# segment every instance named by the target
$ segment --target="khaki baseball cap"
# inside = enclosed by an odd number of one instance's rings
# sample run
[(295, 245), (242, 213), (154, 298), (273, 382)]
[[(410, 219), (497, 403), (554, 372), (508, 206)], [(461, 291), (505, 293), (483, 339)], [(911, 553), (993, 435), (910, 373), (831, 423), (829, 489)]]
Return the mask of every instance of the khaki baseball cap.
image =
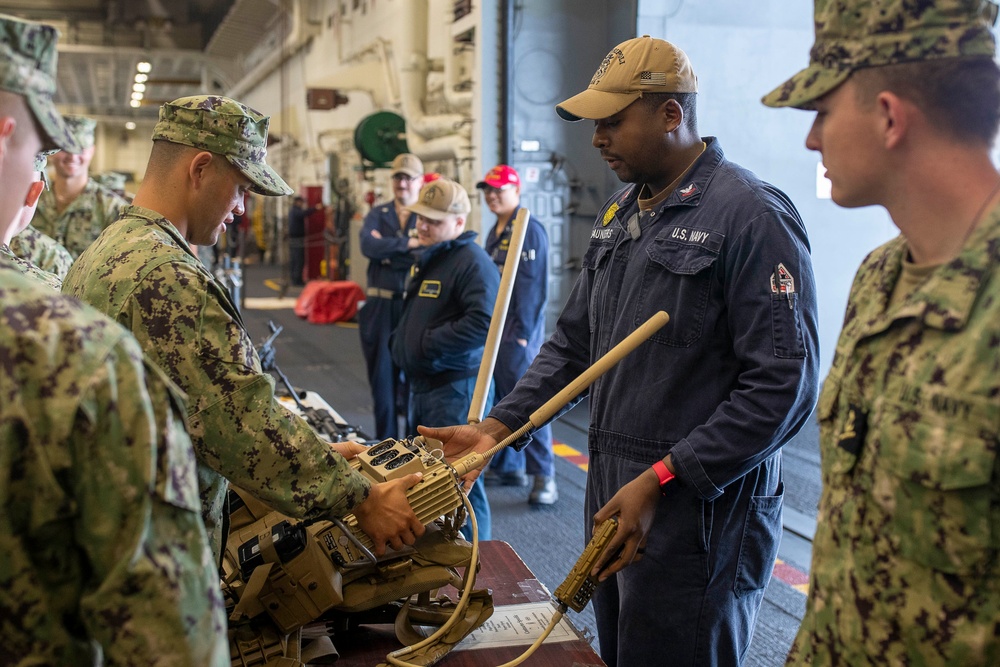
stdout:
[(410, 206), (409, 210), (421, 216), (434, 220), (442, 220), (451, 215), (466, 216), (471, 210), (471, 204), (467, 191), (459, 184), (445, 178), (440, 178), (423, 186), (419, 194), (417, 203)]
[(21, 20), (11, 16), (0, 14), (0, 89), (23, 96), (43, 131), (43, 146), (45, 150), (59, 149), (78, 154), (82, 149), (68, 130), (63, 118), (56, 109), (53, 100), (56, 91), (57, 45), (59, 33), (53, 26)]
[(285, 182), (265, 161), (269, 118), (250, 108), (229, 98), (218, 96), (192, 96), (178, 99), (160, 106), (158, 122), (154, 128), (152, 140), (163, 140), (190, 146), (222, 155), (251, 181), (250, 190), (258, 194), (273, 196), (289, 195), (294, 192)]
[(685, 53), (669, 42), (644, 35), (623, 42), (610, 51), (602, 61), (586, 90), (556, 106), (558, 115), (569, 122), (584, 119), (603, 119), (622, 111), (645, 93), (697, 93), (697, 78)]
[(391, 171), (392, 175), (402, 173), (414, 178), (421, 176), (424, 172), (424, 168), (422, 162), (417, 156), (410, 153), (403, 153), (396, 156), (391, 165)]
[(96, 121), (87, 117), (75, 115), (66, 115), (64, 118), (68, 129), (83, 150), (94, 145), (95, 141)]
[(906, 62), (959, 57), (994, 57), (995, 41), (990, 28), (997, 19), (997, 4), (987, 0), (937, 0), (933, 2), (908, 2), (878, 0), (816, 0), (814, 9), (815, 41), (810, 53), (810, 65), (763, 97), (762, 101), (766, 106), (811, 109), (813, 101), (833, 90), (847, 79), (854, 70)]

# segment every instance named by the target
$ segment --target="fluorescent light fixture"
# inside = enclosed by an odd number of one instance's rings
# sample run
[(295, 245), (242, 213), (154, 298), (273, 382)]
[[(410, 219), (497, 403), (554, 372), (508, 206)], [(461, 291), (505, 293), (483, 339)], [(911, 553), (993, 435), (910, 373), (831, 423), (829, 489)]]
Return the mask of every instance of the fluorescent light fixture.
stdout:
[(144, 92), (146, 88), (145, 84), (141, 83), (135, 83), (133, 86), (133, 90), (136, 92), (140, 92), (140, 93)]
[(125, 128), (128, 130), (134, 130), (136, 127), (136, 123), (132, 121), (129, 121), (125, 123)]
[(142, 61), (137, 64), (136, 68), (138, 72), (142, 73), (146, 73), (148, 74), (151, 70), (151, 64), (146, 61)]
[(148, 74), (142, 73), (137, 73), (135, 76), (135, 82), (138, 83), (145, 83), (148, 79)]
[(140, 106), (141, 105), (141, 101), (136, 99), (132, 99), (130, 103), (131, 107), (136, 108)]
[(536, 140), (522, 140), (520, 143), (520, 150), (523, 152), (538, 152), (540, 149), (540, 141)]

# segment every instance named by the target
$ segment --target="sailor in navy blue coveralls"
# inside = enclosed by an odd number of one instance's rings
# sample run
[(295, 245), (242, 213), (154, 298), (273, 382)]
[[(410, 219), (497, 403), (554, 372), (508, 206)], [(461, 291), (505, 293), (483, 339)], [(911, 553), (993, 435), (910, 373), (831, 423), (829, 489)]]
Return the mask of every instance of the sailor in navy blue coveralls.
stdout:
[[(537, 354), (544, 341), (548, 275), (548, 239), (544, 228), (534, 216), (529, 216), (527, 228), (494, 369), (495, 399), (499, 401), (511, 391)], [(533, 433), (531, 441), (521, 450), (510, 447), (500, 451), (490, 462), (490, 472), (495, 473), (500, 482), (524, 473), (534, 476), (536, 482), (528, 500), (533, 504), (552, 504), (557, 500), (552, 433), (550, 425), (544, 425)], [(499, 219), (486, 237), (484, 248), (502, 273), (512, 234), (513, 221), (519, 210), (519, 176), (514, 169), (506, 165), (497, 165), (477, 187), (483, 190), (490, 208), (506, 208), (505, 203), (510, 202), (509, 218)]]
[[(592, 516), (625, 484), (671, 452), (678, 480), (664, 487), (643, 558), (599, 586), (594, 598), (603, 655), (617, 653), (618, 665), (658, 664), (653, 655), (677, 665), (729, 665), (741, 663), (770, 576), (781, 534), (781, 447), (802, 426), (815, 404), (817, 376), (816, 298), (805, 228), (785, 195), (725, 159), (716, 139), (707, 138), (707, 148), (681, 186), (655, 208), (640, 212), (637, 185), (617, 193), (595, 224), (581, 274), (552, 336), (516, 389), (490, 413), (512, 427), (655, 312), (666, 309), (672, 319), (666, 327), (590, 387), (589, 467), (586, 516)], [(794, 291), (770, 287), (776, 270), (795, 281)], [(628, 220), (640, 213), (638, 239), (628, 232)]]
[[(397, 414), (406, 412), (408, 389), (400, 368), (393, 363), (389, 349), (389, 337), (401, 317), (405, 286), (418, 244), (411, 234), (414, 230), (417, 216), (404, 209), (415, 201), (423, 182), (414, 162), (409, 162), (393, 173), (394, 200), (374, 207), (366, 216), (360, 235), (360, 250), (368, 259), (366, 300), (358, 315), (360, 340), (367, 367), (373, 402), (376, 438), (400, 438)], [(401, 222), (397, 213), (397, 205), (405, 212), (406, 222)]]
[[(685, 54), (669, 43), (644, 36), (622, 43), (608, 54), (587, 90), (556, 107), (566, 119), (596, 118), (593, 144), (627, 187), (612, 197), (595, 221), (582, 270), (551, 336), (517, 386), (479, 426), (425, 431), (444, 442), (447, 457), (485, 449), (521, 424), (537, 408), (653, 314), (665, 309), (671, 321), (591, 385), (586, 527), (589, 535), (594, 521), (619, 516), (619, 528), (608, 550), (613, 555), (593, 598), (602, 658), (609, 666), (670, 665), (693, 667), (743, 664), (781, 537), (782, 478), (780, 449), (809, 418), (817, 396), (818, 352), (816, 293), (805, 226), (785, 194), (725, 158), (715, 137), (699, 138), (695, 117), (696, 79)], [(676, 476), (659, 475), (655, 463)]]

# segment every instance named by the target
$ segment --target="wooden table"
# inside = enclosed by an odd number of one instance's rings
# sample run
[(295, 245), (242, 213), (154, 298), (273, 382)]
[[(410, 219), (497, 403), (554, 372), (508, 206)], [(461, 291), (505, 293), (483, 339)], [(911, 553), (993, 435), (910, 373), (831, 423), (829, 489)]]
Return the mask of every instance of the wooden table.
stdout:
[[(502, 606), (551, 600), (550, 593), (508, 544), (501, 541), (480, 542), (481, 569), (475, 587), (492, 589), (496, 613), (500, 611)], [(385, 660), (386, 654), (401, 647), (390, 626), (361, 626), (347, 637), (338, 636), (334, 641), (341, 657), (335, 663), (340, 667), (372, 667)], [(574, 626), (577, 639), (555, 643), (543, 643), (525, 663), (530, 667), (604, 667), (604, 663)], [(527, 645), (450, 652), (438, 665), (442, 667), (494, 667), (517, 657), (527, 649)], [(572, 610), (563, 618), (572, 625)]]

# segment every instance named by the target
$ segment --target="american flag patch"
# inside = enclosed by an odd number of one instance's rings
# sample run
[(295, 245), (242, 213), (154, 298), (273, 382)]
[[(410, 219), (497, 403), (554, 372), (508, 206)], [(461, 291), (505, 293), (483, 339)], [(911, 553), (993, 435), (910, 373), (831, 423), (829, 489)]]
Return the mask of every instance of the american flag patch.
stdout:
[(656, 72), (644, 71), (640, 73), (640, 85), (659, 86), (666, 86), (666, 72)]

